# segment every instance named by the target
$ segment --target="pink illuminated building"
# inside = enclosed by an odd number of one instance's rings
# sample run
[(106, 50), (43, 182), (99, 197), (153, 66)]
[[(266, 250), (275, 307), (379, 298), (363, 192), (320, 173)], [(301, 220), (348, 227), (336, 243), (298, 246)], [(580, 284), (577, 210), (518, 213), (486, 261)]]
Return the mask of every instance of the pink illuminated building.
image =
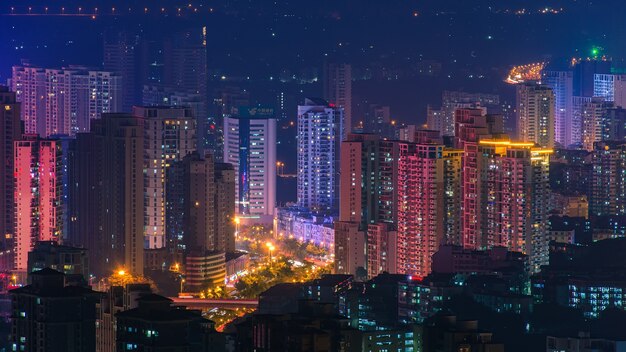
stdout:
[(458, 168), (460, 164), (461, 152), (447, 150), (443, 145), (430, 140), (419, 138), (417, 144), (400, 143), (400, 156), (398, 164), (398, 178), (397, 191), (398, 209), (397, 232), (397, 272), (401, 273), (423, 277), (431, 272), (431, 257), (441, 246), (456, 235), (447, 232), (448, 224), (458, 220), (457, 214), (449, 213), (450, 209), (459, 209), (449, 202), (453, 197), (447, 197), (446, 193), (454, 191), (446, 186), (455, 180), (449, 180), (450, 175), (459, 175), (458, 170), (446, 170), (450, 168)]
[(457, 243), (466, 248), (475, 249), (480, 248), (481, 228), (480, 220), (483, 210), (479, 202), (481, 193), (480, 171), (482, 160), (479, 156), (479, 141), (484, 138), (497, 137), (503, 133), (503, 122), (501, 116), (485, 115), (482, 109), (465, 108), (455, 110), (455, 141), (456, 147), (463, 150), (461, 173), (461, 243)]
[(59, 241), (61, 234), (60, 179), (58, 175), (60, 171), (59, 146), (56, 141), (41, 139), (34, 135), (27, 135), (21, 140), (15, 142), (14, 172), (15, 178), (15, 200), (16, 214), (15, 218), (14, 269), (18, 271), (27, 271), (28, 252), (33, 248), (36, 241)]

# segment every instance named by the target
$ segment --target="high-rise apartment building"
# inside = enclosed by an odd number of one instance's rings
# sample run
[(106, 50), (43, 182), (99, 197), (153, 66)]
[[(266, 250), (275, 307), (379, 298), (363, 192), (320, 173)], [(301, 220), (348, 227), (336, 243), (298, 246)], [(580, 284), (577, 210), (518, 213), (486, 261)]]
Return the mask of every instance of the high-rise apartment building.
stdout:
[(58, 69), (48, 69), (26, 66), (14, 66), (11, 81), (11, 89), (16, 92), (17, 100), (22, 103), (22, 119), (25, 125), (25, 132), (46, 137), (57, 134), (73, 135), (79, 132), (88, 132), (91, 120), (100, 118), (102, 114), (121, 111), (122, 103), (122, 78), (112, 72), (94, 70), (82, 67), (73, 67)]
[(190, 253), (223, 252), (234, 251), (234, 238), (235, 182), (234, 171), (230, 164), (215, 163), (212, 154), (206, 153), (203, 158), (197, 153), (192, 153), (170, 167), (167, 176), (167, 189), (166, 193), (167, 205), (166, 215), (167, 241), (172, 263), (184, 263), (186, 255)]
[(342, 144), (342, 166), (339, 222), (335, 222), (335, 255), (338, 273), (353, 273), (361, 265), (367, 269), (368, 276), (375, 276), (384, 271), (426, 276), (430, 271), (430, 258), (442, 243), (456, 243), (460, 226), (460, 181), (461, 151), (444, 148), (438, 131), (420, 131), (415, 132), (415, 143), (383, 140), (378, 136), (365, 134), (352, 134)]
[(7, 270), (11, 269), (13, 264), (8, 255), (12, 249), (12, 241), (15, 231), (15, 217), (14, 194), (15, 181), (14, 176), (14, 142), (20, 139), (22, 134), (21, 128), (20, 113), (21, 106), (16, 100), (15, 93), (9, 91), (7, 87), (0, 86), (0, 158), (2, 165), (0, 169), (0, 250), (3, 253), (0, 262), (0, 268)]
[(585, 105), (593, 102), (593, 97), (574, 96), (573, 99), (572, 108), (573, 112), (572, 117), (572, 144), (577, 147), (581, 147), (583, 144), (584, 135), (583, 130), (583, 121), (584, 109)]
[(273, 113), (273, 109), (262, 107), (242, 107), (232, 116), (224, 118), (224, 161), (233, 165), (237, 181), (236, 186), (236, 197), (237, 213), (244, 222), (248, 217), (253, 221), (272, 223), (273, 219), (276, 197), (276, 120)]
[(572, 62), (573, 66), (572, 68), (574, 74), (573, 78), (574, 88), (574, 96), (583, 97), (594, 97), (594, 82), (596, 74), (607, 74), (611, 73), (612, 62), (610, 60), (600, 59), (591, 59), (579, 59)]
[(133, 107), (133, 115), (144, 120), (145, 136), (145, 200), (145, 245), (147, 249), (157, 249), (165, 247), (165, 217), (165, 197), (167, 177), (166, 170), (173, 163), (182, 159), (187, 155), (196, 150), (196, 122), (190, 108), (174, 107)]
[(324, 88), (324, 99), (332, 105), (339, 108), (343, 108), (344, 114), (340, 141), (345, 140), (354, 127), (352, 119), (352, 70), (351, 65), (347, 64), (333, 63), (327, 63), (324, 68), (324, 78), (323, 82)]
[(606, 110), (614, 106), (609, 102), (605, 102), (604, 98), (593, 98), (590, 102), (583, 104), (581, 111), (581, 127), (582, 145), (585, 150), (593, 152), (595, 143), (603, 140), (602, 134), (603, 132), (603, 116)]
[(455, 136), (455, 110), (465, 108), (483, 108), (485, 115), (487, 108), (497, 107), (500, 103), (500, 98), (498, 95), (482, 93), (471, 93), (456, 91), (446, 91), (442, 92), (442, 102), (441, 109), (438, 110), (428, 107), (427, 116), (427, 129), (440, 131), (442, 136)]
[(589, 214), (592, 218), (600, 216), (613, 215), (622, 215), (626, 214), (626, 143), (623, 141), (598, 141), (594, 146), (592, 163), (593, 167), (591, 193), (589, 205)]
[(340, 134), (342, 129), (343, 109), (329, 106), (327, 102), (319, 99), (306, 99), (304, 105), (298, 106), (298, 179), (297, 192), (298, 206), (315, 211), (332, 211), (337, 209), (338, 205), (339, 183), (339, 174)]
[(103, 63), (105, 71), (112, 72), (123, 78), (124, 82), (122, 89), (120, 111), (131, 111), (132, 107), (140, 102), (140, 92), (145, 74), (142, 69), (141, 60), (144, 55), (142, 55), (142, 48), (140, 37), (131, 33), (122, 31), (112, 31), (104, 33), (103, 54)]
[(208, 251), (217, 250), (217, 241), (215, 231), (215, 203), (214, 162), (211, 154), (207, 154), (202, 157), (195, 152), (186, 156), (180, 161), (173, 164), (169, 169), (167, 175), (167, 191), (166, 195), (167, 205), (166, 214), (167, 218), (166, 227), (168, 231), (168, 245), (184, 255), (188, 251), (193, 250)]
[(475, 153), (469, 156), (467, 145), (463, 171), (463, 244), (465, 248), (484, 249), (501, 246), (513, 251), (520, 251), (529, 255), (531, 271), (535, 272), (547, 261), (548, 243), (546, 238), (549, 206), (548, 202), (549, 178), (549, 157), (553, 150), (535, 147), (533, 142), (512, 142), (506, 137), (496, 137), (482, 136), (475, 146)]
[(566, 148), (575, 142), (573, 128), (574, 128), (572, 119), (573, 115), (573, 71), (559, 71), (547, 70), (543, 72), (542, 83), (551, 88), (554, 92), (555, 112), (555, 142)]
[(62, 233), (61, 208), (61, 188), (60, 175), (61, 167), (59, 155), (60, 149), (56, 142), (52, 140), (41, 139), (34, 135), (25, 135), (21, 140), (14, 142), (15, 153), (14, 162), (15, 192), (14, 190), (15, 213), (14, 260), (14, 269), (23, 273), (27, 270), (28, 258), (28, 252), (32, 250), (37, 241), (59, 241)]
[(397, 269), (399, 273), (421, 276), (423, 277), (429, 274), (431, 269), (431, 257), (444, 241), (444, 194), (443, 145), (419, 143), (414, 145), (404, 144), (399, 147), (402, 151), (398, 164), (398, 177), (397, 190), (398, 194), (397, 249)]
[(554, 147), (555, 143), (555, 100), (554, 91), (547, 86), (535, 83), (525, 83), (517, 86), (517, 130), (519, 139), (524, 141), (533, 142), (543, 147)]
[(10, 291), (13, 312), (11, 340), (12, 348), (17, 351), (83, 352), (96, 350), (96, 303), (100, 294), (86, 287), (66, 285), (64, 274), (52, 269), (47, 268), (31, 274), (32, 284)]
[(594, 74), (594, 97), (600, 97), (609, 102), (613, 102), (617, 107), (626, 107), (626, 74)]
[(461, 160), (461, 215), (461, 243), (456, 243), (465, 247), (474, 249), (479, 247), (480, 236), (480, 220), (483, 210), (480, 204), (480, 196), (482, 192), (482, 185), (479, 181), (481, 176), (481, 157), (478, 143), (481, 139), (498, 137), (503, 135), (503, 122), (501, 117), (497, 115), (484, 115), (481, 109), (458, 109), (455, 114), (455, 146), (463, 151), (463, 156)]
[(217, 246), (219, 248), (227, 253), (235, 252), (235, 198), (235, 186), (237, 180), (233, 165), (225, 163), (216, 163), (215, 166), (215, 210)]
[(71, 157), (70, 217), (69, 242), (90, 249), (92, 271), (98, 276), (106, 276), (117, 270), (123, 269), (134, 275), (142, 275), (144, 268), (144, 237), (145, 205), (144, 144), (145, 140), (144, 119), (128, 114), (105, 114), (101, 119), (94, 122), (91, 127), (91, 133), (79, 133)]

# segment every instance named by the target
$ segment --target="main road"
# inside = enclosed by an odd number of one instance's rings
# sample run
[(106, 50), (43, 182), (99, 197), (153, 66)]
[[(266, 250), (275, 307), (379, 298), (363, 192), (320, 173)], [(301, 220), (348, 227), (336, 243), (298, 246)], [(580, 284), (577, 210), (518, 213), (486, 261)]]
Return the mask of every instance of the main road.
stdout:
[(248, 299), (211, 299), (189, 298), (169, 297), (175, 305), (184, 306), (191, 309), (208, 310), (214, 308), (234, 309), (235, 308), (257, 308), (258, 304), (258, 300)]

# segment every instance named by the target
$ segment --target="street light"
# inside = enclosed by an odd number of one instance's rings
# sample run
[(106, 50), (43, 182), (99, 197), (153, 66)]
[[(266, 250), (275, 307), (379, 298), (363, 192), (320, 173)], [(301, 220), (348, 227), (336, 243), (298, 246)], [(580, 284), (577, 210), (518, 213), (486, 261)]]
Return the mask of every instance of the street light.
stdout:
[(120, 270), (116, 273), (120, 276), (124, 276), (126, 274), (125, 271), (126, 270)]
[(181, 278), (180, 283), (180, 292), (182, 295), (183, 291), (183, 285), (185, 281), (185, 279)]
[(267, 249), (268, 247), (269, 253), (269, 257), (270, 267), (272, 264), (272, 253), (275, 249), (274, 245), (270, 242), (268, 241), (266, 244)]
[(240, 219), (237, 215), (234, 219), (234, 222), (236, 226), (235, 236), (237, 239), (239, 232)]

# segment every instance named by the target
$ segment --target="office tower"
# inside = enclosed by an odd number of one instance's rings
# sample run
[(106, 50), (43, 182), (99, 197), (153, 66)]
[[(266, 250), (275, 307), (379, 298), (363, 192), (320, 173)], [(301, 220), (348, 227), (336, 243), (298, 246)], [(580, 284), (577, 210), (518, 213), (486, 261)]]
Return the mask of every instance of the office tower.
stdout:
[(63, 273), (67, 282), (77, 283), (83, 286), (87, 286), (90, 279), (90, 273), (87, 249), (69, 246), (60, 244), (54, 241), (39, 241), (35, 243), (32, 251), (28, 253), (28, 273), (32, 273), (47, 268), (53, 269)]
[(626, 74), (594, 74), (594, 97), (600, 97), (609, 102), (613, 102), (617, 107), (626, 107)]
[(117, 314), (116, 351), (127, 351), (129, 346), (139, 351), (159, 350), (164, 346), (173, 351), (203, 351), (206, 346), (219, 346), (216, 342), (209, 339), (215, 332), (213, 322), (202, 317), (201, 312), (172, 306), (172, 300), (155, 294), (149, 294), (140, 297), (137, 301), (137, 307), (123, 311)]
[(242, 220), (250, 218), (263, 223), (271, 223), (273, 219), (274, 209), (276, 201), (276, 120), (273, 113), (273, 109), (264, 107), (240, 107), (235, 115), (224, 118), (224, 162), (232, 164), (237, 177), (236, 190), (236, 196), (237, 212)]
[(340, 133), (342, 129), (343, 109), (331, 107), (328, 103), (320, 99), (314, 99), (306, 98), (304, 105), (298, 106), (298, 181), (297, 192), (298, 206), (315, 211), (334, 211), (338, 205), (338, 188)]
[(62, 233), (61, 208), (61, 192), (60, 174), (61, 168), (59, 155), (60, 149), (55, 141), (42, 139), (32, 135), (25, 135), (22, 140), (14, 142), (15, 153), (14, 164), (15, 188), (14, 198), (15, 208), (14, 270), (22, 272), (27, 271), (28, 252), (32, 250), (36, 241), (59, 241)]
[(343, 108), (344, 113), (343, 117), (344, 119), (340, 136), (340, 141), (345, 140), (354, 127), (352, 119), (352, 80), (351, 65), (347, 64), (333, 63), (327, 63), (324, 67), (324, 79), (323, 83), (324, 87), (324, 99), (333, 105), (339, 108)]
[(145, 205), (144, 144), (145, 140), (144, 119), (127, 114), (105, 114), (101, 119), (92, 123), (92, 132), (78, 134), (72, 158), (71, 173), (71, 225), (69, 239), (72, 244), (90, 249), (91, 267), (94, 274), (101, 277), (123, 268), (126, 272), (139, 276), (143, 275), (144, 265), (144, 229)]
[(120, 108), (119, 112), (124, 111), (130, 111), (132, 107), (140, 102), (140, 91), (143, 84), (142, 81), (143, 76), (140, 64), (142, 56), (142, 47), (139, 36), (127, 32), (119, 31), (109, 31), (104, 33), (103, 59), (104, 71), (112, 72), (121, 77), (124, 81), (122, 89)]
[(479, 93), (471, 93), (456, 91), (446, 91), (442, 92), (442, 102), (441, 109), (432, 109), (429, 105), (427, 113), (427, 128), (431, 130), (439, 130), (443, 136), (455, 136), (455, 110), (463, 108), (482, 108), (485, 115), (487, 112), (487, 108), (495, 107), (499, 105), (500, 99), (498, 95)]
[(573, 79), (573, 95), (581, 97), (594, 97), (594, 80), (596, 74), (607, 74), (611, 73), (612, 62), (602, 59), (580, 59), (572, 62), (573, 70), (574, 74)]
[(235, 252), (235, 198), (235, 193), (236, 177), (233, 165), (225, 163), (215, 163), (215, 207), (216, 231), (217, 243), (219, 248), (227, 253)]
[(56, 134), (74, 135), (79, 132), (85, 132), (89, 131), (90, 122), (95, 119), (99, 119), (103, 113), (116, 112), (121, 111), (122, 95), (122, 78), (112, 72), (94, 70), (78, 66), (61, 69), (47, 69), (25, 66), (14, 66), (11, 81), (12, 90), (16, 92), (17, 100), (23, 104), (22, 116), (25, 126), (25, 132), (31, 134), (38, 134), (44, 137)]
[(567, 147), (575, 143), (573, 136), (573, 123), (572, 119), (573, 115), (573, 71), (543, 71), (542, 83), (552, 89), (554, 93), (555, 110), (555, 142), (564, 147)]
[(152, 293), (149, 284), (127, 284), (123, 286), (111, 286), (104, 296), (102, 295), (96, 305), (96, 341), (95, 352), (116, 352), (116, 322), (117, 324), (116, 314), (127, 310), (136, 308), (138, 304), (137, 300), (142, 296)]
[(611, 215), (621, 215), (626, 214), (626, 143), (623, 141), (600, 141), (594, 144), (593, 155), (593, 168), (591, 194), (589, 205), (589, 214), (592, 218), (600, 216)]
[(603, 140), (602, 136), (603, 130), (603, 116), (606, 110), (614, 105), (609, 102), (605, 102), (603, 98), (593, 98), (590, 102), (584, 104), (581, 109), (582, 145), (585, 150), (590, 151), (594, 151), (594, 144), (599, 141)]
[(555, 98), (553, 90), (547, 86), (535, 83), (525, 83), (517, 86), (517, 124), (518, 136), (521, 140), (535, 143), (543, 147), (554, 147), (555, 143)]
[(82, 352), (95, 350), (96, 330), (95, 309), (99, 294), (89, 288), (77, 286), (66, 286), (64, 280), (64, 273), (47, 268), (31, 274), (31, 284), (11, 291), (13, 316), (12, 323), (11, 343), (14, 350), (20, 351)]
[[(0, 86), (0, 159), (2, 163), (2, 167), (0, 167), (0, 233), (2, 236), (0, 251), (4, 252), (12, 250), (15, 227), (15, 216), (14, 193), (15, 182), (13, 174), (14, 172), (14, 142), (21, 138), (21, 132), (20, 111), (21, 105), (17, 103), (15, 93), (9, 91), (7, 87)], [(13, 264), (9, 255), (3, 254), (0, 263), (0, 268), (7, 270), (11, 269)]]
[(145, 240), (147, 249), (157, 249), (165, 247), (165, 206), (166, 170), (173, 163), (181, 159), (196, 150), (196, 128), (195, 121), (190, 108), (170, 107), (133, 107), (133, 115), (144, 120), (145, 136), (145, 164), (146, 168), (145, 179)]

